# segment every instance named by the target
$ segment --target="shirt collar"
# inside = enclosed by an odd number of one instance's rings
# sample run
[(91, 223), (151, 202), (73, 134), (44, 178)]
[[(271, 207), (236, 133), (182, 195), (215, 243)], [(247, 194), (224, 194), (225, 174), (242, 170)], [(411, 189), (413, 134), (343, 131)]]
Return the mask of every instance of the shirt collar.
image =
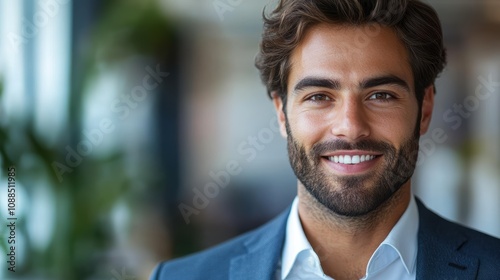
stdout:
[[(417, 238), (419, 222), (419, 215), (415, 200), (412, 194), (408, 207), (403, 214), (384, 241), (380, 245), (369, 260), (367, 268), (367, 275), (376, 272), (395, 260), (393, 256), (399, 257), (408, 274), (412, 274), (415, 268), (417, 252)], [(281, 279), (284, 279), (289, 273), (298, 254), (302, 251), (312, 248), (306, 237), (301, 224), (298, 212), (298, 197), (296, 197), (292, 204), (290, 213), (287, 220), (285, 241), (282, 253)]]
[[(386, 245), (393, 249), (399, 256), (408, 274), (412, 274), (415, 268), (418, 244), (418, 240), (419, 214), (415, 199), (412, 194), (408, 207), (385, 239), (377, 249), (368, 263), (368, 272), (370, 272), (373, 258), (376, 257), (379, 252), (383, 253), (384, 247), (389, 248)], [(373, 267), (373, 271), (377, 268)]]
[(312, 248), (306, 237), (301, 224), (298, 212), (298, 197), (295, 198), (292, 204), (290, 213), (287, 220), (285, 241), (282, 254), (282, 262), (281, 279), (284, 279), (289, 273), (297, 256), (301, 251)]

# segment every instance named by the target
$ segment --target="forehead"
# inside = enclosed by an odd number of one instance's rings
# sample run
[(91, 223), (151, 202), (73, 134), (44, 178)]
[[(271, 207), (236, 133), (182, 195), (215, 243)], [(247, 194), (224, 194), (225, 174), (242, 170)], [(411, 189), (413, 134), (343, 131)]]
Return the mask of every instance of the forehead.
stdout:
[(401, 40), (397, 36), (394, 30), (389, 27), (374, 25), (350, 26), (330, 24), (319, 24), (308, 28), (302, 40), (292, 53), (291, 58), (291, 69), (288, 79), (288, 86), (289, 90), (300, 79), (310, 76), (316, 76), (338, 80), (344, 85), (355, 84), (368, 77), (384, 75), (394, 75), (404, 79), (413, 89), (413, 81), (412, 72), (407, 51)]

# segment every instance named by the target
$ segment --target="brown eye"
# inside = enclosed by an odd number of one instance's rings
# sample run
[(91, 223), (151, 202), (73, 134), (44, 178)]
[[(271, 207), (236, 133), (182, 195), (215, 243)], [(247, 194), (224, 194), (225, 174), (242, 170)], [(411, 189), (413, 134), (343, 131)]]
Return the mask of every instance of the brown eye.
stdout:
[(386, 100), (395, 98), (390, 94), (385, 92), (378, 92), (373, 94), (368, 98), (371, 100)]
[(318, 94), (314, 95), (310, 97), (309, 96), (309, 100), (314, 101), (328, 101), (332, 100), (331, 98), (324, 94)]

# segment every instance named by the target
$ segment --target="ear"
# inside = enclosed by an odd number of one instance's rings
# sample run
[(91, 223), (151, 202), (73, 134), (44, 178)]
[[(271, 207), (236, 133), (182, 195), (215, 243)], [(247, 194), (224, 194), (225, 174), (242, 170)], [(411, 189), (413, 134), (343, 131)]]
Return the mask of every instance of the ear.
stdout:
[(425, 134), (428, 130), (431, 121), (434, 103), (434, 99), (435, 91), (434, 84), (433, 84), (429, 86), (424, 90), (424, 94), (421, 111), (422, 109), (422, 111), (420, 123), (420, 135), (421, 135)]
[(280, 131), (281, 135), (285, 138), (287, 138), (286, 125), (286, 117), (283, 111), (283, 102), (281, 98), (277, 93), (278, 92), (272, 92), (273, 101), (277, 116), (278, 124), (279, 122)]

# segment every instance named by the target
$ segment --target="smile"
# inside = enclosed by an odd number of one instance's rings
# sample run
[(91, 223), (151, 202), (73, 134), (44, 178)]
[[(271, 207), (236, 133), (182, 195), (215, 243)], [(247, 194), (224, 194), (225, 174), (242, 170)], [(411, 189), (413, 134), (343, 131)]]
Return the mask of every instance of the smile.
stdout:
[(349, 165), (353, 165), (361, 163), (367, 161), (373, 160), (376, 156), (374, 155), (339, 155), (337, 156), (333, 156), (327, 157), (329, 161), (336, 163), (344, 164)]

